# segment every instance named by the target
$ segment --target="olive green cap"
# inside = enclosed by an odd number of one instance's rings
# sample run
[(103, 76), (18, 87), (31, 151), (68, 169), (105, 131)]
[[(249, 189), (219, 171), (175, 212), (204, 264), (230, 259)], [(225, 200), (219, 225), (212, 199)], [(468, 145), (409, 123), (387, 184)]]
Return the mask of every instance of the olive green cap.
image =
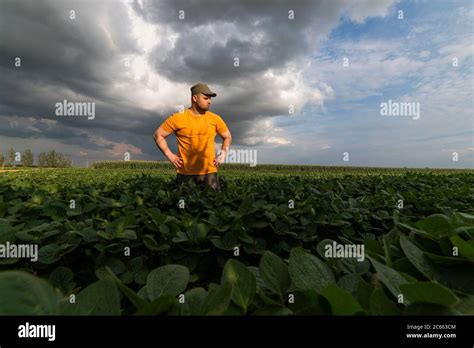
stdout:
[(199, 83), (191, 87), (191, 91), (192, 95), (199, 94), (197, 93), (202, 93), (208, 96), (215, 97), (216, 97), (216, 93), (212, 92), (209, 88), (207, 84), (203, 83)]

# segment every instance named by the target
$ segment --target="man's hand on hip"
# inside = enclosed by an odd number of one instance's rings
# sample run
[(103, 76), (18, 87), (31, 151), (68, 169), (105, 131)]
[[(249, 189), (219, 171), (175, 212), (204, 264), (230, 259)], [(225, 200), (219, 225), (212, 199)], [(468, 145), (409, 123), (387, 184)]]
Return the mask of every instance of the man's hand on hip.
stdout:
[(184, 164), (182, 157), (176, 155), (172, 153), (170, 153), (167, 157), (169, 161), (173, 164), (175, 168), (182, 168)]
[(221, 154), (217, 157), (215, 157), (213, 162), (216, 167), (220, 167), (218, 166), (222, 163), (224, 163), (226, 154), (225, 152), (221, 152)]

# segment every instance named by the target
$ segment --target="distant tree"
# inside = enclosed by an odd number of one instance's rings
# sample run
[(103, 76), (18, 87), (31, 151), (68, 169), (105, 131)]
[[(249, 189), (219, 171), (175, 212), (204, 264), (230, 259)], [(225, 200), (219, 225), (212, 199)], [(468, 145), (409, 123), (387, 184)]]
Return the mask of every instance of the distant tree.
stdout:
[(51, 150), (46, 153), (45, 152), (41, 152), (38, 157), (38, 165), (41, 167), (59, 168), (60, 167), (70, 167), (72, 164), (71, 160), (63, 155), (64, 154), (59, 153), (54, 150)]
[(9, 165), (13, 165), (13, 164), (15, 160), (15, 152), (13, 148), (8, 149), (7, 158)]
[(40, 152), (38, 156), (38, 166), (41, 167), (47, 167), (46, 158), (46, 153), (44, 152)]
[(0, 164), (2, 167), (2, 169), (5, 161), (5, 158), (3, 154), (3, 153), (0, 152)]
[(23, 153), (21, 157), (21, 162), (23, 166), (27, 167), (31, 167), (33, 166), (34, 158), (32, 151), (30, 149), (26, 149)]
[(46, 166), (49, 167), (55, 167), (54, 164), (54, 159), (56, 155), (56, 154), (55, 150), (51, 150), (47, 152), (45, 156), (46, 160)]
[(59, 156), (57, 160), (57, 167), (70, 167), (72, 166), (72, 162), (71, 159), (70, 159), (65, 156), (61, 154), (59, 154)]

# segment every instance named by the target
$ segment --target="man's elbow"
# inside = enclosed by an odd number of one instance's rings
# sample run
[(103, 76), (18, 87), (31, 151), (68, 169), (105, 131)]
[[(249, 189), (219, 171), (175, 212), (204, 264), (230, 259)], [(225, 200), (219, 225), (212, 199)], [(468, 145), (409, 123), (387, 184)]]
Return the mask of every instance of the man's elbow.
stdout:
[(223, 140), (227, 140), (232, 141), (232, 136), (230, 132), (228, 132), (222, 136)]

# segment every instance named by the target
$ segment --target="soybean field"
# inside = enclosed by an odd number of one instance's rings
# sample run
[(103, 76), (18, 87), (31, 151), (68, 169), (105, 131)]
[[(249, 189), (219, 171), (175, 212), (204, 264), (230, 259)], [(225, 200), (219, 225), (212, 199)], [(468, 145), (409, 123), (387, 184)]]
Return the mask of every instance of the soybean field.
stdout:
[(218, 171), (222, 192), (199, 188), (194, 183), (176, 184), (174, 171), (169, 164), (158, 162), (99, 162), (88, 168), (50, 169), (29, 169), (0, 173), (0, 315), (363, 315), (474, 314), (474, 170), (261, 165), (254, 167), (226, 164)]

